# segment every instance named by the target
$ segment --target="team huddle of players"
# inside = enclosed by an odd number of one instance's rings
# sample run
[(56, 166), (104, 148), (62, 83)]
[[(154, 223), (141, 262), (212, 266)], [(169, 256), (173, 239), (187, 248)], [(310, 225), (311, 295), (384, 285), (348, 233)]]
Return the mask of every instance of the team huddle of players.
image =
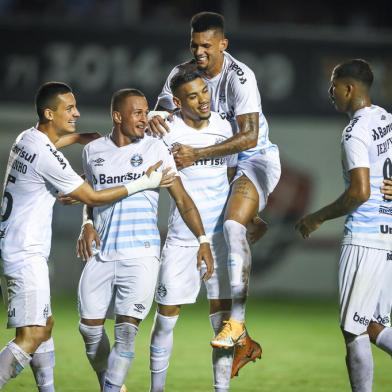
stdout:
[[(63, 83), (49, 82), (40, 87), (36, 97), (38, 124), (20, 134), (11, 149), (4, 187), (0, 228), (1, 253), (8, 296), (8, 327), (17, 329), (15, 338), (0, 351), (0, 388), (30, 363), (40, 392), (53, 392), (54, 344), (51, 335), (53, 324), (47, 263), (50, 250), (52, 210), (57, 197), (65, 203), (77, 200), (85, 204), (82, 230), (77, 244), (78, 254), (87, 261), (79, 282), (78, 297), (80, 320), (79, 329), (85, 344), (87, 358), (96, 374), (102, 391), (126, 391), (124, 382), (133, 361), (135, 341), (139, 325), (149, 312), (154, 298), (158, 305), (151, 335), (150, 354), (151, 392), (164, 391), (173, 343), (173, 333), (182, 305), (195, 302), (203, 281), (206, 287), (214, 336), (211, 341), (214, 392), (229, 391), (231, 378), (247, 363), (261, 357), (261, 346), (250, 337), (245, 326), (245, 312), (251, 266), (251, 254), (247, 233), (251, 232), (253, 238), (260, 238), (267, 228), (258, 215), (264, 208), (280, 177), (279, 149), (269, 141), (267, 121), (262, 112), (260, 96), (254, 72), (226, 52), (228, 41), (225, 36), (223, 16), (203, 11), (191, 19), (191, 61), (176, 66), (169, 75), (151, 116), (144, 93), (131, 87), (113, 93), (111, 104), (113, 129), (105, 136), (74, 134), (79, 115), (72, 89)], [(336, 67), (332, 73), (330, 95), (337, 109), (350, 115), (351, 121), (343, 134), (344, 170), (348, 188), (336, 202), (298, 221), (297, 228), (305, 238), (326, 220), (347, 214), (340, 266), (341, 324), (346, 341), (348, 370), (353, 391), (370, 391), (373, 373), (369, 339), (387, 352), (392, 353), (392, 334), (388, 323), (392, 299), (387, 284), (392, 271), (387, 261), (392, 249), (390, 238), (383, 232), (392, 226), (391, 185), (392, 164), (389, 148), (377, 149), (388, 137), (387, 131), (379, 138), (372, 138), (371, 129), (392, 129), (392, 116), (383, 109), (371, 104), (368, 93), (373, 77), (369, 66), (364, 60), (351, 60)], [(159, 190), (166, 187), (171, 197), (167, 238), (162, 248), (157, 223)], [(83, 153), (84, 180), (75, 173), (59, 148), (75, 142), (86, 144)], [(114, 344), (111, 348), (104, 324), (107, 317), (115, 317)]]

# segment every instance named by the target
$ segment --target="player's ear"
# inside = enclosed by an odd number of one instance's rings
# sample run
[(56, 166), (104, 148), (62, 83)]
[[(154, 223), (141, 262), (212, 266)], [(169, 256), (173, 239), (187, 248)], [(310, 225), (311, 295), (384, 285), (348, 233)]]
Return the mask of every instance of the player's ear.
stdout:
[(220, 51), (223, 52), (227, 49), (228, 45), (228, 39), (226, 38), (222, 38), (220, 41)]
[(43, 114), (43, 118), (44, 116), (45, 120), (49, 121), (53, 120), (53, 111), (49, 108), (45, 108), (47, 109), (44, 109)]
[(113, 111), (112, 114), (112, 119), (115, 124), (121, 124), (122, 120), (122, 118), (120, 112), (117, 111)]
[(352, 93), (353, 95), (354, 89), (354, 85), (352, 84), (348, 84), (350, 83), (346, 84), (346, 95), (347, 97), (351, 97)]
[(180, 109), (181, 109), (181, 101), (175, 96), (173, 96), (173, 101), (177, 108)]

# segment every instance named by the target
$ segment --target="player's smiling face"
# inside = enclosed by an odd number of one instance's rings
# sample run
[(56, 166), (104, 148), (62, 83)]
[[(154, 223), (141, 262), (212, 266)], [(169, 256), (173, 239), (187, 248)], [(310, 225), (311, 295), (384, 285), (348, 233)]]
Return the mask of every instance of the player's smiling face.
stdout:
[(123, 135), (131, 139), (139, 138), (143, 138), (145, 134), (145, 130), (147, 126), (148, 103), (145, 97), (137, 96), (127, 96), (121, 106), (120, 115), (121, 121), (120, 126), (120, 130)]
[(51, 109), (48, 109), (49, 111), (52, 123), (54, 127), (58, 132), (59, 135), (63, 135), (75, 132), (76, 128), (76, 121), (81, 116), (76, 106), (76, 101), (74, 95), (71, 93), (65, 93), (57, 96), (55, 103), (55, 108)]
[(210, 102), (210, 95), (206, 83), (199, 77), (194, 80), (184, 84), (177, 89), (175, 101), (180, 108), (184, 119), (192, 120), (196, 122), (209, 119), (211, 115)]
[(349, 107), (350, 99), (350, 91), (348, 83), (343, 79), (339, 79), (335, 78), (334, 74), (332, 74), (330, 87), (328, 92), (331, 100), (335, 107), (337, 111), (342, 112), (347, 112)]
[(227, 46), (228, 42), (220, 31), (214, 30), (209, 30), (202, 32), (192, 32), (191, 36), (190, 49), (194, 58), (196, 61), (197, 68), (210, 76), (214, 76), (220, 73), (223, 62), (223, 53)]

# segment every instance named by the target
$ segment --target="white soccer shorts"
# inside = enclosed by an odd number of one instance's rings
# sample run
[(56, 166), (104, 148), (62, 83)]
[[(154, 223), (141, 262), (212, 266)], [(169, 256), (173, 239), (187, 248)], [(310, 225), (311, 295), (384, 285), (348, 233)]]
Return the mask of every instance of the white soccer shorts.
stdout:
[[(163, 305), (179, 305), (193, 303), (196, 301), (201, 285), (202, 277), (206, 271), (204, 263), (200, 271), (197, 270), (197, 255), (199, 247), (195, 246), (187, 247), (165, 243), (162, 251), (161, 260), (161, 265), (155, 297), (156, 302)], [(231, 292), (227, 264), (227, 249), (223, 235), (218, 235), (218, 239), (214, 239), (211, 244), (211, 249), (214, 260), (214, 272), (210, 279), (205, 282), (208, 299), (231, 299)]]
[(279, 181), (281, 173), (281, 169), (278, 146), (272, 146), (255, 154), (244, 160), (239, 160), (238, 162), (236, 174), (233, 180), (233, 182), (244, 174), (255, 186), (259, 196), (259, 211), (262, 211), (266, 207), (268, 196), (272, 193)]
[(28, 326), (46, 326), (48, 317), (52, 315), (51, 311), (50, 292), (49, 274), (47, 260), (42, 257), (33, 257), (21, 268), (11, 274), (5, 276), (5, 281), (6, 287), (3, 288), (3, 292), (7, 294), (8, 310), (8, 319), (7, 328), (14, 328)]
[(392, 261), (387, 259), (391, 252), (389, 251), (353, 245), (342, 245), (339, 267), (340, 320), (341, 325), (344, 330), (355, 335), (359, 335), (366, 331), (371, 320), (376, 321), (388, 326), (390, 322), (391, 302), (391, 293), (390, 286), (392, 279)]
[(110, 261), (102, 261), (96, 256), (92, 256), (86, 264), (81, 276), (79, 283), (78, 294), (78, 305), (80, 317), (87, 319), (98, 319), (111, 318), (113, 314), (128, 316), (142, 320), (146, 317), (151, 307), (155, 290), (159, 267), (159, 260), (155, 257), (146, 257), (126, 260)]

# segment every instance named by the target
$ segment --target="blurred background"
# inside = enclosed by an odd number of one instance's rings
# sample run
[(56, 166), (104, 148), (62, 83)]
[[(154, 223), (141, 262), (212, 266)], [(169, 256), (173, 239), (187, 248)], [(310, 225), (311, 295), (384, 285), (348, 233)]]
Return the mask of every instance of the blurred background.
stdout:
[[(253, 296), (332, 297), (336, 295), (336, 274), (343, 219), (328, 222), (306, 243), (293, 231), (294, 222), (304, 214), (336, 199), (343, 189), (340, 156), (340, 135), (348, 119), (335, 112), (328, 99), (329, 76), (334, 65), (349, 58), (363, 58), (371, 62), (375, 75), (373, 101), (390, 111), (392, 102), (392, 2), (375, 0), (365, 6), (353, 1), (309, 1), (201, 0), (196, 1), (180, 0), (0, 0), (0, 174), (4, 175), (9, 149), (17, 134), (36, 123), (33, 103), (35, 91), (42, 82), (55, 79), (69, 83), (75, 91), (81, 116), (78, 126), (79, 131), (108, 132), (111, 127), (109, 104), (112, 93), (122, 87), (137, 87), (145, 93), (152, 108), (170, 70), (178, 63), (189, 59), (189, 20), (194, 13), (208, 10), (222, 13), (225, 17), (230, 53), (253, 69), (258, 80), (264, 112), (269, 122), (271, 140), (279, 145), (283, 167), (281, 182), (271, 198), (269, 207), (263, 216), (270, 224), (270, 231), (253, 249), (254, 262), (251, 289)], [(55, 294), (74, 293), (82, 266), (75, 256), (75, 245), (81, 222), (81, 208), (56, 205), (51, 258), (52, 288)], [(81, 171), (81, 146), (72, 146), (63, 151), (74, 167)], [(168, 194), (163, 190), (160, 211), (160, 228), (164, 237), (166, 229)]]

